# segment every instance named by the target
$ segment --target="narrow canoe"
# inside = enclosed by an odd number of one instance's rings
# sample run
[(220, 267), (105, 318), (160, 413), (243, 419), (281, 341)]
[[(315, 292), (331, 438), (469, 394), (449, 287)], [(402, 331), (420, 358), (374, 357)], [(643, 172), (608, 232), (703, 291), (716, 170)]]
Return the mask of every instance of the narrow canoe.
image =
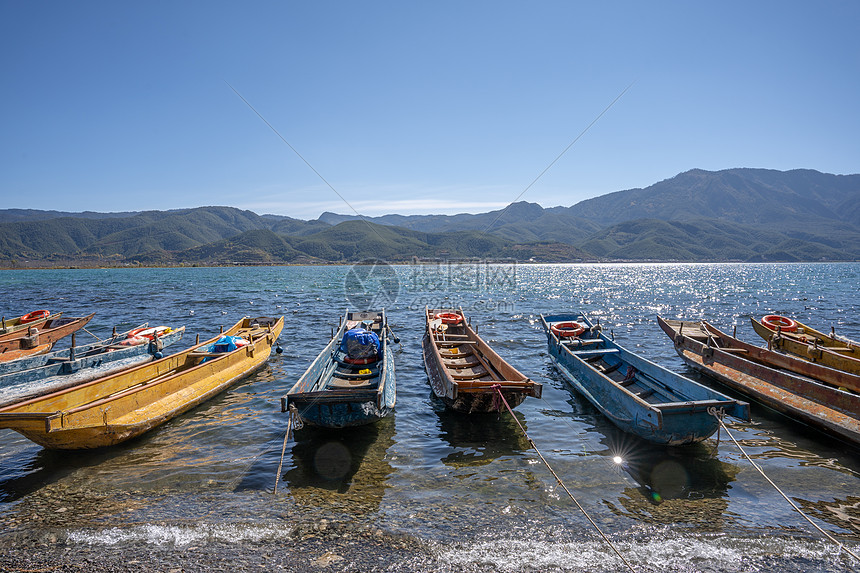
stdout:
[(505, 409), (494, 387), (499, 387), (511, 408), (521, 404), (527, 396), (542, 397), (542, 384), (532, 381), (500, 357), (473, 329), (461, 309), (425, 309), (426, 326), (422, 344), (425, 367), (433, 393), (450, 409), (458, 412), (469, 413), (496, 412)]
[(83, 328), (93, 317), (95, 313), (83, 317), (62, 317), (46, 321), (41, 328), (33, 327), (17, 332), (15, 336), (11, 338), (0, 340), (0, 362), (19, 359), (28, 356), (42, 354), (50, 351), (58, 340)]
[(740, 340), (721, 331), (706, 321), (702, 321), (701, 325), (703, 330), (712, 337), (711, 345), (720, 347), (727, 352), (733, 352), (750, 360), (772, 368), (784, 370), (807, 377), (838, 387), (846, 388), (860, 393), (860, 375), (858, 375), (828, 367), (822, 364), (801, 359), (793, 355), (775, 351), (753, 345)]
[[(317, 427), (340, 428), (369, 424), (386, 416), (394, 409), (396, 398), (396, 380), (390, 331), (384, 309), (380, 311), (347, 312), (341, 321), (338, 331), (295, 384), (281, 400), (282, 412), (295, 411), (304, 423)], [(370, 351), (366, 357), (352, 357), (342, 347), (343, 338), (349, 331), (363, 333), (372, 333), (379, 342), (378, 349)]]
[(36, 319), (22, 322), (27, 316), (27, 315), (6, 320), (4, 316), (0, 322), (0, 340), (15, 337), (18, 332), (25, 330), (31, 327), (41, 328), (44, 323), (49, 320), (60, 318), (63, 313), (58, 313), (52, 314), (48, 314)]
[(829, 336), (798, 323), (796, 331), (788, 331), (781, 329), (772, 329), (751, 317), (752, 325), (757, 334), (767, 341), (769, 348), (776, 349), (793, 355), (803, 359), (854, 374), (860, 375), (860, 350), (855, 343), (849, 343), (844, 340)]
[[(85, 449), (115, 445), (137, 436), (181, 414), (215, 396), (264, 365), (270, 354), (272, 346), (283, 328), (283, 318), (243, 318), (221, 335), (181, 352), (119, 373), (70, 388), (0, 408), (0, 428), (8, 428), (49, 449)], [(226, 336), (243, 338), (248, 343), (231, 350), (224, 344), (216, 344)]]
[[(55, 353), (40, 355), (52, 357), (40, 366), (0, 375), (0, 407), (81, 384), (125, 370), (161, 357), (162, 350), (180, 340), (184, 334), (185, 326), (175, 330), (167, 329), (159, 336), (154, 336), (152, 340), (112, 338), (97, 345), (87, 345), (87, 347), (74, 347)], [(32, 359), (26, 358), (10, 363), (25, 362)], [(126, 341), (132, 342), (126, 345)]]
[[(696, 443), (708, 438), (718, 429), (719, 423), (715, 415), (721, 413), (743, 420), (750, 420), (748, 404), (733, 399), (645, 359), (627, 350), (602, 333), (599, 325), (593, 325), (582, 313), (541, 316), (550, 355), (556, 367), (566, 380), (619, 428), (654, 443), (673, 446)], [(585, 329), (578, 334), (570, 334), (579, 330), (573, 324)]]
[(697, 322), (658, 318), (658, 324), (674, 343), (675, 350), (688, 365), (727, 386), (785, 415), (795, 421), (799, 421), (856, 446), (860, 444), (860, 395), (833, 387), (795, 373), (767, 366), (748, 359), (740, 353), (718, 347), (713, 337)]

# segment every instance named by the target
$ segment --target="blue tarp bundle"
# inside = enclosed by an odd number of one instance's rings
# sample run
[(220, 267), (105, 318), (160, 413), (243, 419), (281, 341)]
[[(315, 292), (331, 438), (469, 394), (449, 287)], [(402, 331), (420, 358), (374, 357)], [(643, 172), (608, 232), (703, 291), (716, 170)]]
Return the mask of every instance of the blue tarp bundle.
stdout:
[(247, 340), (243, 338), (234, 336), (227, 336), (225, 335), (220, 338), (207, 349), (208, 352), (219, 353), (230, 352), (248, 344)]
[(368, 358), (372, 358), (378, 355), (380, 350), (380, 342), (378, 337), (375, 333), (370, 332), (363, 328), (359, 327), (349, 330), (345, 333), (340, 346), (341, 350), (346, 353), (348, 357), (355, 359)]

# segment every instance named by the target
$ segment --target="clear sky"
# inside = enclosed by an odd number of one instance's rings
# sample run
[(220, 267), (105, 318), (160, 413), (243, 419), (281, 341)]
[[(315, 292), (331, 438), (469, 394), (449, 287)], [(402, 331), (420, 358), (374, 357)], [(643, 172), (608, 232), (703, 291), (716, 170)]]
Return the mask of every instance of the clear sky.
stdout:
[[(809, 168), (836, 174), (860, 173), (860, 2), (554, 2), (463, 1), (145, 2), (0, 2), (0, 208), (123, 211), (225, 205), (312, 220), (325, 210), (351, 214), (351, 209), (229, 88), (227, 81), (353, 206), (364, 215), (481, 212), (501, 207), (518, 198), (548, 206), (571, 204), (610, 192), (649, 185), (693, 168), (713, 170), (736, 167)], [(630, 85), (630, 89), (526, 192), (528, 185)]]

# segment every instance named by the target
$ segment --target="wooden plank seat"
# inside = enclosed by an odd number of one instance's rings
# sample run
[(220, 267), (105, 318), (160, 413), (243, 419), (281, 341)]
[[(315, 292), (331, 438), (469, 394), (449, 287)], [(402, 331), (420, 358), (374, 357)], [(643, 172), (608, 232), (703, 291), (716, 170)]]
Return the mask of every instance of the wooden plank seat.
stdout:
[(489, 372), (487, 370), (482, 368), (481, 370), (475, 370), (466, 372), (458, 373), (451, 373), (452, 379), (457, 380), (473, 380), (489, 376)]
[(598, 348), (596, 349), (580, 350), (570, 349), (574, 354), (579, 357), (585, 357), (597, 355), (612, 354), (618, 353), (620, 351), (616, 348)]
[(604, 374), (608, 374), (615, 371), (621, 366), (621, 362), (614, 363), (616, 364), (605, 366), (597, 365), (597, 369)]
[(344, 379), (333, 376), (328, 383), (327, 386), (333, 388), (346, 388), (369, 387), (374, 386), (376, 383), (375, 379), (370, 378), (360, 379)]
[(477, 366), (481, 366), (481, 362), (477, 361), (459, 362), (453, 362), (448, 360), (444, 360), (444, 364), (445, 368), (455, 370), (470, 368)]
[(440, 349), (440, 356), (444, 358), (464, 358), (470, 356), (474, 356), (474, 353), (470, 350), (466, 352), (451, 352), (444, 349)]

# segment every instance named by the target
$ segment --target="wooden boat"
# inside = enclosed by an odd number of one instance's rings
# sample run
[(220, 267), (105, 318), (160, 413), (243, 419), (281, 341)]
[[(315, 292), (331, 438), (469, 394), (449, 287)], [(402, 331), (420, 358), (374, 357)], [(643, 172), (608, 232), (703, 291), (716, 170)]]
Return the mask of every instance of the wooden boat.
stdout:
[[(243, 319), (221, 335), (176, 354), (77, 386), (0, 408), (0, 427), (14, 430), (44, 447), (54, 449), (84, 449), (114, 445), (139, 435), (181, 414), (213, 397), (264, 365), (283, 326), (283, 317), (278, 319), (263, 317)], [(231, 345), (237, 341), (233, 337), (239, 337), (247, 341), (247, 345)]]
[(510, 407), (517, 407), (527, 396), (542, 397), (542, 384), (532, 381), (500, 357), (471, 327), (461, 309), (425, 309), (426, 326), (422, 346), (425, 366), (433, 393), (451, 410), (466, 413), (494, 412), (503, 410), (504, 406), (495, 389), (498, 385)]
[(803, 359), (854, 374), (860, 375), (860, 346), (855, 342), (835, 336), (835, 334), (827, 335), (789, 318), (776, 315), (768, 315), (760, 322), (751, 318), (752, 325), (757, 334), (767, 341), (769, 347), (797, 356)]
[[(0, 376), (7, 374), (44, 366), (52, 362), (69, 359), (71, 348), (65, 348), (61, 350), (56, 350), (0, 363)], [(101, 347), (116, 344), (127, 339), (132, 331), (148, 328), (148, 323), (143, 323), (132, 329), (121, 333), (114, 332), (109, 338), (81, 345), (77, 344), (76, 333), (71, 334), (71, 346), (75, 348), (75, 356), (82, 356), (86, 353)]]
[(849, 389), (860, 393), (860, 375), (852, 374), (848, 372), (828, 367), (816, 362), (810, 362), (792, 355), (763, 348), (742, 341), (721, 331), (706, 321), (701, 321), (701, 328), (711, 337), (710, 345), (719, 347), (728, 352), (733, 352), (750, 360), (772, 368), (784, 370), (820, 381), (838, 387)]
[(666, 445), (681, 445), (699, 442), (711, 436), (720, 426), (715, 414), (720, 412), (743, 420), (750, 420), (748, 404), (733, 399), (645, 359), (627, 350), (603, 334), (599, 325), (594, 325), (582, 314), (560, 314), (541, 317), (548, 343), (549, 353), (555, 365), (567, 381), (618, 427), (654, 443)]
[(46, 321), (41, 328), (31, 327), (17, 332), (15, 336), (7, 339), (0, 340), (0, 362), (19, 359), (23, 357), (45, 353), (50, 351), (55, 343), (62, 338), (82, 328), (91, 320), (95, 313), (83, 317), (61, 317)]
[(796, 421), (800, 421), (831, 435), (856, 445), (860, 445), (860, 395), (828, 385), (796, 373), (755, 362), (734, 349), (719, 347), (717, 339), (698, 322), (662, 319), (658, 316), (658, 323), (663, 331), (673, 340), (676, 352), (691, 367), (783, 414)]
[[(68, 349), (0, 364), (10, 366), (19, 363), (43, 362), (37, 366), (0, 374), (0, 407), (77, 385), (118, 372), (161, 357), (164, 348), (179, 341), (184, 333), (185, 327), (174, 330), (166, 327), (147, 328), (143, 327), (130, 331), (123, 337), (117, 336), (102, 342), (83, 347), (73, 346)], [(153, 332), (139, 337), (138, 332)], [(48, 360), (38, 360), (46, 356)]]
[(0, 321), (0, 340), (15, 337), (18, 332), (25, 330), (31, 327), (41, 328), (44, 323), (49, 320), (61, 317), (62, 313), (51, 314), (48, 310), (40, 310), (28, 313), (19, 317), (14, 318), (7, 320), (4, 316)]
[[(281, 400), (282, 412), (295, 411), (304, 423), (314, 426), (330, 428), (341, 428), (368, 424), (387, 416), (395, 406), (396, 396), (396, 382), (392, 346), (393, 336), (387, 322), (385, 311), (346, 312), (340, 323), (338, 331), (295, 384)], [(359, 345), (360, 351), (351, 354), (348, 348), (349, 341), (353, 335), (365, 337), (366, 342), (375, 336), (379, 346), (371, 348), (367, 343)]]

